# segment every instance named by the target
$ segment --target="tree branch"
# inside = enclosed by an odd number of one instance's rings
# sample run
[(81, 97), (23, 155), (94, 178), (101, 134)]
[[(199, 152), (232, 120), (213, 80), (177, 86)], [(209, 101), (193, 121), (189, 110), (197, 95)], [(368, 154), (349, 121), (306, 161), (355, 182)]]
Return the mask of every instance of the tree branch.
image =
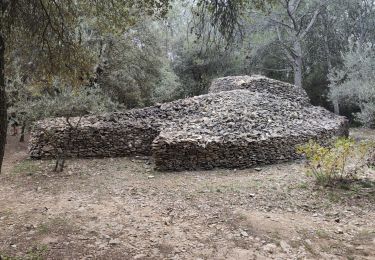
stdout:
[(284, 43), (282, 38), (281, 33), (279, 29), (279, 27), (276, 27), (278, 37), (280, 44), (281, 42), (281, 47), (282, 47), (287, 57), (292, 64), (294, 64), (295, 60), (294, 61), (293, 55), (292, 55), (290, 50), (288, 50), (288, 46)]
[(297, 9), (291, 10), (290, 1), (288, 0), (286, 0), (286, 7), (287, 13), (293, 24), (294, 30), (297, 31), (298, 31), (298, 26), (294, 16), (294, 14), (296, 10)]
[(306, 35), (309, 32), (316, 21), (317, 17), (320, 12), (320, 5), (315, 11), (312, 18), (311, 19), (308, 25), (298, 37), (299, 39), (303, 39)]

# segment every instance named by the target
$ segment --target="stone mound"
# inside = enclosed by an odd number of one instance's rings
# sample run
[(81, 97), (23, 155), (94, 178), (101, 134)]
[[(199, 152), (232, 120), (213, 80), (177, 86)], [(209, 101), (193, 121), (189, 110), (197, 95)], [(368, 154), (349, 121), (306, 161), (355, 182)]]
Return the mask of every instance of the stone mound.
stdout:
[[(125, 112), (83, 117), (77, 130), (72, 130), (62, 118), (41, 121), (36, 124), (30, 143), (30, 154), (32, 158), (44, 158), (53, 156), (52, 141), (64, 151), (67, 157), (104, 157), (146, 155), (153, 155), (156, 170), (187, 170), (221, 168), (242, 168), (262, 164), (276, 163), (298, 158), (295, 149), (296, 145), (304, 143), (310, 139), (316, 139), (323, 143), (337, 135), (348, 135), (347, 120), (322, 108), (311, 105), (305, 92), (293, 85), (259, 76), (241, 76), (217, 79), (213, 82), (209, 94), (180, 100), (151, 107), (131, 110)], [(52, 134), (46, 135), (46, 130)]]
[(308, 97), (306, 92), (301, 88), (294, 85), (276, 80), (270, 79), (266, 77), (258, 75), (254, 75), (252, 76), (233, 76), (215, 79), (212, 83), (209, 89), (209, 93), (215, 93), (225, 91), (229, 91), (239, 89), (245, 89), (253, 92), (262, 93), (268, 93), (275, 96), (293, 101), (294, 102), (299, 102), (306, 105), (310, 104), (310, 101)]

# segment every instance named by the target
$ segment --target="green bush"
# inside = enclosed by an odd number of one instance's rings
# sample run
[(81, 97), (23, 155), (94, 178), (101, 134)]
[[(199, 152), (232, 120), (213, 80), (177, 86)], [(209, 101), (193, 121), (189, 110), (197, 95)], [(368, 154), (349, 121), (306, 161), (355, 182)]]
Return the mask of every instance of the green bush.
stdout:
[(317, 141), (310, 140), (307, 144), (297, 147), (297, 152), (305, 156), (307, 160), (306, 165), (308, 175), (313, 176), (319, 185), (333, 186), (339, 183), (352, 181), (358, 178), (358, 174), (364, 170), (368, 165), (368, 159), (374, 151), (374, 142), (356, 142), (350, 138), (338, 138), (332, 142), (332, 144), (328, 146), (323, 146), (316, 142)]

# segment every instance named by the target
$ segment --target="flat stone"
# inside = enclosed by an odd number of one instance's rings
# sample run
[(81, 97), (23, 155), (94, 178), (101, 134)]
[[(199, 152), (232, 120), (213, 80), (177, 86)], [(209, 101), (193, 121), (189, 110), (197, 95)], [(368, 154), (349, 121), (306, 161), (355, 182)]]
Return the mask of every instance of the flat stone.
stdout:
[(109, 245), (117, 245), (121, 244), (121, 241), (118, 239), (112, 239), (109, 241)]
[(277, 246), (274, 244), (267, 244), (261, 249), (264, 249), (262, 250), (271, 254), (275, 253), (277, 249)]
[(147, 257), (147, 255), (143, 254), (139, 254), (133, 257), (134, 260), (140, 259), (143, 259)]
[(290, 253), (292, 250), (292, 248), (286, 241), (282, 240), (280, 242), (280, 246), (283, 250), (285, 253)]

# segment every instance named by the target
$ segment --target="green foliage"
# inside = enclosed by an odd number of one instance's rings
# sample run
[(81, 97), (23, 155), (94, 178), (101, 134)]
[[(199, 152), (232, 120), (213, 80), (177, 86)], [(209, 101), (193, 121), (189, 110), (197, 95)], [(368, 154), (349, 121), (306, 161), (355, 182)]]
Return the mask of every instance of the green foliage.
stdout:
[(343, 64), (342, 68), (335, 69), (330, 72), (329, 77), (331, 82), (330, 87), (330, 98), (339, 100), (341, 104), (349, 106), (355, 106), (359, 108), (360, 112), (355, 114), (357, 120), (367, 127), (375, 127), (375, 52), (371, 43), (363, 44), (352, 41), (349, 50), (343, 56)]
[[(0, 32), (6, 39), (7, 66), (16, 59), (24, 64), (22, 68), (23, 74), (31, 73), (35, 82), (46, 81), (50, 83), (55, 75), (70, 83), (82, 84), (81, 79), (86, 79), (97, 59), (90, 50), (84, 38), (86, 28), (82, 26), (85, 22), (90, 28), (102, 36), (110, 34), (119, 35), (135, 24), (140, 18), (145, 16), (160, 17), (165, 16), (169, 8), (169, 0), (148, 1), (123, 0), (97, 1), (82, 0), (76, 1), (24, 0), (0, 1)], [(11, 74), (10, 67), (6, 66), (6, 74)]]
[(111, 101), (109, 97), (105, 95), (101, 89), (96, 85), (89, 87), (84, 87), (74, 88), (70, 86), (62, 84), (57, 79), (51, 89), (46, 89), (42, 92), (38, 93), (35, 99), (26, 110), (33, 114), (29, 117), (36, 119), (51, 117), (72, 116), (80, 116), (91, 113), (101, 113), (109, 111), (115, 111), (119, 105)]
[[(247, 74), (259, 74), (289, 82), (293, 82), (293, 65), (285, 53), (293, 47), (294, 25), (286, 11), (284, 2), (270, 0), (264, 1), (222, 0), (174, 1), (171, 9), (171, 0), (150, 1), (81, 1), (69, 2), (65, 5), (54, 1), (35, 1), (29, 2), (35, 12), (30, 14), (24, 0), (15, 0), (13, 5), (6, 8), (0, 20), (11, 26), (11, 31), (6, 30), (9, 26), (2, 27), (8, 44), (6, 73), (11, 82), (25, 88), (10, 96), (11, 109), (18, 111), (34, 106), (36, 110), (43, 110), (39, 101), (45, 93), (51, 101), (50, 92), (37, 91), (31, 84), (43, 88), (47, 85), (53, 85), (57, 74), (62, 85), (74, 86), (67, 90), (77, 96), (76, 86), (88, 85), (95, 66), (100, 68), (97, 87), (89, 97), (96, 95), (109, 97), (110, 101), (121, 104), (126, 108), (146, 106), (183, 97), (204, 94), (213, 78), (230, 75)], [(363, 28), (366, 40), (371, 40), (373, 30), (369, 22), (375, 13), (363, 1), (355, 0), (312, 1), (302, 0), (293, 13), (300, 29), (306, 28), (318, 7), (320, 12), (313, 27), (300, 39), (303, 53), (304, 86), (314, 104), (330, 107), (327, 98), (327, 73), (330, 67), (339, 68), (343, 58), (339, 55), (348, 45), (348, 35), (353, 34), (356, 40), (361, 38), (360, 32)], [(374, 116), (375, 105), (367, 100), (360, 103), (355, 97), (350, 97), (349, 111), (360, 107), (361, 113), (356, 117), (369, 126)], [(37, 113), (36, 118), (64, 113), (60, 112)], [(345, 63), (345, 78), (331, 84), (338, 84), (349, 79)], [(362, 80), (352, 84), (364, 85)], [(46, 108), (56, 110), (53, 104)], [(16, 19), (24, 13), (24, 19)], [(20, 103), (21, 107), (14, 106), (13, 103)], [(22, 78), (16, 80), (16, 74)]]
[[(191, 35), (189, 41), (182, 37), (175, 44), (175, 57), (173, 61), (173, 67), (175, 72), (182, 82), (182, 93), (184, 97), (206, 94), (209, 86), (211, 82), (214, 78), (226, 76), (243, 74), (246, 67), (246, 56), (242, 51), (241, 47), (237, 45), (226, 46), (224, 41), (219, 39), (208, 42), (203, 42), (193, 35)], [(205, 37), (209, 37), (207, 34)]]
[(101, 1), (82, 0), (76, 1), (26, 0), (2, 1), (0, 3), (0, 143), (0, 172), (3, 160), (6, 140), (7, 120), (7, 112), (5, 86), (5, 77), (12, 78), (12, 71), (10, 67), (15, 60), (22, 64), (22, 75), (30, 75), (30, 80), (40, 85), (50, 85), (55, 77), (71, 86), (77, 86), (86, 85), (90, 79), (94, 65), (98, 59), (90, 50), (86, 39), (81, 39), (84, 33), (82, 25), (83, 21), (89, 21), (92, 28), (98, 31), (102, 35), (111, 34), (120, 34), (134, 24), (134, 20), (143, 19), (146, 15), (162, 17), (166, 14), (169, 8), (169, 0), (149, 0), (141, 1), (133, 0), (125, 1), (121, 0)]
[(0, 259), (3, 260), (40, 260), (45, 259), (45, 256), (49, 249), (47, 245), (37, 245), (29, 249), (24, 257), (14, 257), (5, 255), (0, 252)]
[(318, 184), (323, 185), (335, 185), (341, 182), (350, 181), (356, 179), (358, 175), (367, 165), (368, 156), (373, 152), (375, 147), (373, 142), (362, 142), (356, 143), (353, 139), (343, 138), (338, 138), (329, 146), (323, 146), (316, 142), (311, 140), (306, 144), (298, 147), (297, 152), (304, 155), (307, 160), (306, 167), (307, 165), (307, 173), (315, 178)]
[[(166, 19), (162, 22), (160, 31), (163, 43), (161, 47), (168, 56), (172, 64), (173, 70), (179, 79), (180, 85), (177, 92), (179, 98), (204, 94), (206, 93), (212, 79), (218, 77), (237, 74), (243, 74), (239, 71), (244, 67), (245, 55), (240, 52), (241, 46), (233, 43), (229, 46), (223, 37), (219, 34), (215, 34), (213, 25), (209, 23), (208, 14), (207, 6), (211, 1), (201, 2), (200, 6), (188, 1), (175, 2)], [(204, 19), (204, 26), (201, 27), (199, 21), (200, 18)], [(200, 7), (202, 11), (197, 19)]]
[(99, 55), (100, 62), (99, 69), (103, 70), (99, 73), (97, 83), (93, 83), (92, 76), (90, 85), (87, 80), (77, 82), (73, 85), (62, 78), (50, 76), (46, 79), (35, 82), (30, 75), (23, 75), (22, 62), (13, 61), (11, 68), (12, 74), (8, 81), (7, 88), (9, 112), (15, 114), (19, 122), (29, 124), (34, 121), (48, 117), (69, 116), (79, 116), (90, 113), (99, 113), (121, 109), (151, 105), (155, 103), (170, 101), (181, 95), (181, 85), (179, 79), (174, 72), (171, 66), (171, 61), (167, 58), (167, 54), (162, 49), (161, 44), (162, 40), (158, 35), (160, 24), (151, 21), (139, 23), (127, 31), (125, 35), (119, 36), (112, 34), (104, 37), (90, 27), (90, 19), (81, 23), (82, 31), (87, 33), (81, 36), (89, 48), (91, 55)]
[(181, 96), (182, 92), (182, 86), (180, 82), (180, 78), (176, 75), (169, 61), (164, 61), (160, 70), (160, 75), (159, 79), (155, 83), (152, 93), (152, 97), (151, 99), (152, 103), (161, 103), (171, 101)]
[(171, 68), (166, 52), (163, 51), (161, 44), (162, 40), (157, 36), (159, 26), (151, 21), (140, 22), (124, 35), (119, 37), (112, 37), (107, 40), (107, 46), (104, 51), (102, 66), (103, 72), (99, 77), (99, 83), (103, 90), (110, 95), (111, 99), (123, 105), (127, 108), (131, 108), (151, 105), (155, 102), (160, 102), (172, 100), (178, 93), (180, 85), (179, 81)]
[(183, 89), (182, 89), (184, 96), (192, 96), (206, 94), (211, 80), (217, 77), (226, 76), (239, 73), (235, 70), (238, 68), (238, 59), (236, 59), (235, 53), (230, 50), (221, 49), (216, 47), (210, 47), (204, 51), (200, 50), (197, 44), (189, 45), (182, 44), (177, 52), (177, 57), (174, 61), (174, 68), (176, 73), (180, 78), (182, 82)]
[(222, 35), (228, 40), (232, 40), (235, 35), (237, 31), (241, 26), (241, 19), (248, 9), (251, 8), (264, 11), (277, 1), (273, 0), (213, 0), (198, 0), (194, 14), (197, 16), (201, 23), (202, 28), (208, 25), (212, 27)]
[[(242, 55), (248, 59), (241, 64), (242, 68), (239, 72), (263, 74), (276, 79), (293, 82), (293, 68), (295, 61), (290, 59), (289, 52), (293, 58), (297, 53), (303, 58), (303, 86), (307, 91), (313, 104), (333, 108), (331, 101), (328, 97), (328, 72), (333, 67), (339, 69), (343, 61), (341, 53), (346, 51), (349, 45), (348, 37), (352, 36), (357, 40), (366, 41), (374, 43), (374, 28), (373, 24), (375, 13), (373, 2), (357, 0), (340, 0), (324, 1), (320, 0), (282, 1), (208, 1), (202, 0), (193, 13), (197, 21), (194, 32), (199, 35), (201, 41), (209, 45), (214, 38), (231, 38), (231, 42), (226, 42), (222, 45), (240, 43), (239, 49), (243, 49)], [(305, 35), (304, 31), (309, 27), (310, 21), (314, 21), (313, 17), (316, 10), (319, 11), (315, 22)], [(294, 44), (297, 40), (301, 43), (302, 53), (299, 54)], [(373, 110), (369, 104), (363, 110), (365, 114), (370, 115)], [(343, 111), (348, 110), (353, 112), (354, 107), (341, 107)], [(361, 121), (368, 117), (363, 115)], [(289, 12), (285, 6), (289, 4)], [(219, 76), (224, 74), (219, 70)], [(199, 45), (195, 49), (200, 50)], [(293, 6), (297, 6), (296, 11)]]
[(8, 85), (8, 92), (12, 98), (10, 103), (9, 112), (15, 114), (19, 122), (30, 124), (35, 121), (50, 117), (64, 117), (81, 116), (92, 113), (100, 113), (117, 110), (120, 106), (103, 93), (103, 91), (96, 85), (89, 87), (84, 86), (75, 88), (64, 84), (57, 79), (55, 79), (52, 86), (47, 86), (43, 88), (26, 85), (16, 81)]

